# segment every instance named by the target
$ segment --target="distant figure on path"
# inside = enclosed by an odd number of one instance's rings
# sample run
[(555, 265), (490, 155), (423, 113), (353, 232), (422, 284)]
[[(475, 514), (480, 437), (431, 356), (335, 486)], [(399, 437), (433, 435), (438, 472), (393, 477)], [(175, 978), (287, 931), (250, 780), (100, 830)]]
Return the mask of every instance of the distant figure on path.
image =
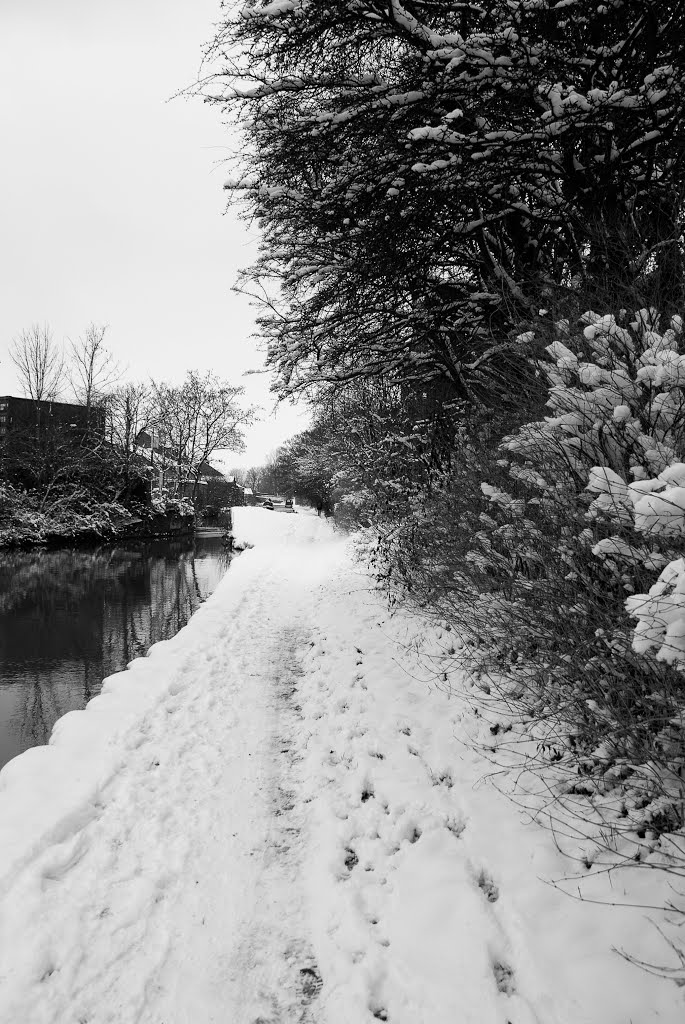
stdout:
[(317, 515), (319, 518), (323, 509), (323, 504), (320, 500), (316, 505), (317, 511)]

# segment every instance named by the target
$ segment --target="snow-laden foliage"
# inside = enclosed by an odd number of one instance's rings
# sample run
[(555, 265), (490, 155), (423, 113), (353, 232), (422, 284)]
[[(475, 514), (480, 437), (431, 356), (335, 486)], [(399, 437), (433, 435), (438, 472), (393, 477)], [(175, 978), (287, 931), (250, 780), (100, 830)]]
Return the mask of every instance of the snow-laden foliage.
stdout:
[(186, 496), (175, 496), (166, 489), (158, 488), (154, 488), (151, 497), (151, 506), (153, 510), (164, 515), (177, 516), (181, 516), (194, 515), (195, 510), (193, 502), (191, 498)]
[(505, 411), (468, 412), (452, 436), (452, 459), (436, 469), (400, 514), (374, 519), (374, 552), (379, 574), (393, 594), (408, 598), (449, 627), (462, 642), (484, 693), (506, 706), (514, 723), (524, 717), (538, 738), (541, 762), (554, 762), (569, 792), (595, 796), (622, 787), (623, 829), (669, 831), (682, 823), (685, 680), (669, 661), (635, 642), (635, 626), (626, 608), (626, 598), (643, 599), (663, 568), (685, 553), (663, 504), (680, 488), (685, 442), (677, 361), (682, 358), (680, 320), (660, 326), (655, 312), (615, 319), (589, 314), (576, 326), (560, 323), (537, 370), (547, 389), (547, 414), (507, 432)]
[(454, 430), (455, 407), (445, 400), (444, 389), (427, 389), (418, 393), (379, 381), (353, 382), (343, 390), (331, 390), (325, 400), (321, 394), (314, 426), (280, 447), (274, 463), (280, 486), (285, 492), (335, 512), (336, 523), (344, 527), (369, 527), (405, 519), (429, 483), (433, 469), (450, 445)]
[(149, 519), (156, 513), (172, 517), (194, 515), (193, 501), (184, 497), (178, 498), (158, 490), (154, 493), (150, 505), (130, 501), (125, 505), (88, 490), (84, 485), (54, 488), (47, 501), (43, 490), (22, 491), (0, 480), (0, 548), (36, 544), (61, 544), (77, 541), (113, 540), (133, 522)]
[(263, 254), (245, 286), (264, 300), (261, 328), (268, 341), (268, 360), (282, 393), (369, 376), (406, 381), (446, 380), (460, 398), (519, 390), (524, 366), (509, 331), (564, 292), (576, 295), (607, 287), (630, 290), (638, 280), (648, 302), (678, 303), (683, 276), (679, 244), (680, 186), (685, 149), (682, 145), (685, 8), (664, 0), (612, 0), (606, 3), (499, 0), (488, 4), (391, 0), (248, 3), (229, 3), (210, 56), (217, 72), (205, 80), (206, 91), (244, 126), (247, 139), (227, 188), (243, 199), (263, 230)]
[(83, 488), (60, 488), (54, 490), (49, 501), (45, 502), (43, 493), (21, 491), (0, 480), (0, 547), (50, 542), (62, 543), (82, 539), (112, 538), (120, 526), (132, 518), (131, 511), (115, 501), (107, 501)]
[[(460, 633), (482, 680), (539, 730), (541, 758), (567, 768), (568, 787), (591, 795), (625, 784), (625, 815), (628, 825), (660, 832), (682, 825), (683, 677), (662, 653), (667, 628), (654, 632), (664, 595), (678, 603), (678, 584), (669, 577), (662, 592), (649, 594), (660, 572), (681, 556), (675, 518), (663, 509), (681, 483), (661, 475), (685, 459), (681, 444), (680, 323), (668, 319), (683, 304), (682, 213), (685, 7), (669, 0), (562, 0), (495, 0), (487, 5), (426, 0), (278, 0), (229, 4), (210, 55), (220, 70), (204, 79), (212, 98), (245, 127), (245, 144), (228, 187), (262, 229), (262, 253), (243, 284), (262, 304), (261, 328), (279, 394), (312, 396), (316, 427), (286, 454), (287, 471), (322, 486), (348, 517), (366, 525), (372, 564), (391, 595), (407, 597)], [(577, 326), (578, 311), (600, 305), (642, 309), (635, 319), (590, 314)], [(540, 386), (550, 393), (547, 416), (532, 411)], [(548, 309), (550, 321), (568, 317), (553, 338), (543, 336)], [(650, 306), (663, 310), (663, 329)]]
[(628, 599), (626, 603), (629, 610), (639, 621), (633, 643), (634, 649), (640, 652), (657, 649), (657, 658), (672, 663), (685, 664), (685, 559), (681, 558), (669, 563), (660, 575), (658, 580), (650, 589), (648, 594), (641, 594)]
[(630, 323), (620, 324), (611, 316), (586, 315), (582, 343), (563, 344), (568, 325), (560, 325), (560, 338), (547, 348), (557, 365), (546, 368), (552, 414), (545, 421), (527, 426), (504, 444), (505, 450), (533, 458), (548, 476), (535, 479), (543, 494), (550, 489), (550, 469), (554, 467), (554, 488), (574, 475), (595, 495), (586, 516), (615, 530), (592, 547), (593, 554), (614, 568), (627, 592), (633, 590), (638, 577), (663, 568), (662, 575), (650, 591), (627, 599), (627, 610), (639, 620), (632, 648), (641, 653), (655, 649), (658, 658), (670, 663), (685, 661), (685, 611), (680, 594), (684, 584), (681, 555), (685, 548), (685, 434), (685, 360), (681, 318), (676, 315), (662, 332), (656, 310), (642, 309)]
[[(658, 798), (662, 825), (682, 824), (682, 787), (676, 783), (685, 755), (685, 683), (672, 664), (683, 660), (685, 517), (685, 348), (679, 316), (662, 328), (656, 310), (642, 308), (633, 318), (585, 314), (577, 330), (562, 322), (547, 352), (552, 361), (539, 367), (549, 383), (549, 415), (518, 430), (499, 446), (510, 484), (482, 484), (488, 507), (468, 558), (474, 570), (467, 583), (478, 590), (472, 627), (520, 666), (526, 698), (533, 715), (555, 721), (555, 730), (583, 748), (585, 772), (602, 772), (603, 785), (616, 780), (616, 767), (632, 775), (640, 763), (651, 767), (641, 778), (641, 800)], [(634, 632), (628, 612), (640, 621)]]

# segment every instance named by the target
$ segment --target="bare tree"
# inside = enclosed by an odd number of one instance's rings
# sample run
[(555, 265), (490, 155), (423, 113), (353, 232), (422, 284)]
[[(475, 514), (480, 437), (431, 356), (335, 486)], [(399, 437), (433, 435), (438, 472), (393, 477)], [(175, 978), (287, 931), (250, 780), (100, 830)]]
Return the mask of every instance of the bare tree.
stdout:
[(244, 445), (241, 428), (249, 425), (254, 420), (254, 409), (242, 407), (239, 403), (245, 389), (221, 381), (210, 372), (202, 376), (191, 370), (180, 388), (162, 384), (155, 386), (156, 415), (158, 436), (165, 453), (173, 459), (178, 492), (183, 493), (190, 487), (192, 498), (196, 497), (203, 470), (214, 453), (222, 448), (240, 452)]
[(189, 460), (187, 455), (191, 439), (191, 411), (183, 393), (183, 387), (173, 387), (164, 383), (152, 383), (152, 399), (154, 406), (155, 435), (153, 441), (152, 452), (160, 477), (160, 483), (163, 488), (170, 487), (178, 494), (182, 494), (189, 474)]
[(247, 480), (247, 476), (248, 470), (241, 467), (233, 467), (228, 470), (228, 477), (233, 479), (241, 486), (248, 485)]
[(263, 490), (270, 494), (276, 495), (280, 493), (280, 468), (275, 453), (271, 453), (267, 458), (266, 462), (260, 469), (260, 483)]
[(70, 379), (76, 397), (85, 405), (89, 423), (91, 409), (101, 403), (105, 393), (120, 377), (120, 369), (114, 358), (104, 345), (104, 337), (107, 329), (106, 325), (98, 325), (93, 322), (88, 326), (84, 335), (79, 338), (77, 342), (70, 342)]
[(62, 352), (54, 341), (50, 327), (46, 324), (42, 326), (35, 324), (29, 328), (22, 330), (19, 336), (13, 340), (9, 351), (10, 357), (17, 369), (22, 390), (26, 396), (37, 402), (55, 400), (60, 393), (64, 374), (64, 360)]
[(229, 469), (228, 473), (229, 477), (234, 477), (237, 483), (241, 486), (250, 488), (255, 493), (257, 493), (262, 474), (262, 467), (255, 466), (245, 468), (241, 467), (236, 467)]
[(254, 494), (258, 492), (262, 471), (261, 467), (252, 466), (245, 470), (244, 481), (246, 485), (250, 487)]
[(123, 485), (123, 494), (127, 493), (135, 480), (140, 478), (141, 472), (137, 452), (137, 443), (140, 433), (151, 426), (153, 415), (153, 402), (150, 388), (146, 384), (128, 383), (114, 390), (108, 397), (106, 406), (108, 419), (107, 428), (108, 439), (119, 460), (119, 470)]

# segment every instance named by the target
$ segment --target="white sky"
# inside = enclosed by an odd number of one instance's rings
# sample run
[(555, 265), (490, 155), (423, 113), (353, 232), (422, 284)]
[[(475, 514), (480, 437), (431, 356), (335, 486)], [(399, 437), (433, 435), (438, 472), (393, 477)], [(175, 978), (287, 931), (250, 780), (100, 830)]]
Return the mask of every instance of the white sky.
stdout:
[(248, 433), (245, 456), (225, 455), (226, 466), (258, 464), (284, 439), (306, 426), (306, 415), (285, 405), (273, 416), (267, 376), (242, 378), (245, 371), (262, 368), (262, 358), (252, 337), (254, 311), (246, 299), (230, 291), (240, 268), (249, 264), (256, 253), (256, 234), (232, 212), (224, 215), (226, 195), (221, 186), (229, 171), (220, 163), (237, 143), (220, 121), (219, 111), (196, 100), (167, 100), (194, 79), (220, 7), (217, 0), (0, 0), (0, 241), (0, 394), (19, 393), (17, 378), (6, 351), (13, 337), (34, 322), (50, 323), (57, 341), (78, 337), (91, 321), (108, 324), (107, 343), (132, 379), (157, 378), (179, 383), (188, 369), (211, 370), (232, 383), (245, 385), (249, 401), (265, 408), (265, 419)]

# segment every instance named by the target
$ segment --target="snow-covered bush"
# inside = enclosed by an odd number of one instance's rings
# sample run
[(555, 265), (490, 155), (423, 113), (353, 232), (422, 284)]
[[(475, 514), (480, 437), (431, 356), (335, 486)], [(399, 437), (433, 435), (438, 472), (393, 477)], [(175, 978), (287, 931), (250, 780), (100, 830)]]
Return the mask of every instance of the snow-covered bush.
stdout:
[[(469, 600), (461, 610), (472, 647), (478, 649), (481, 667), (495, 677), (508, 664), (508, 676), (521, 680), (515, 694), (533, 718), (552, 723), (558, 743), (551, 746), (555, 758), (571, 754), (583, 775), (613, 786), (617, 764), (624, 765), (621, 774), (634, 775), (641, 765), (651, 766), (641, 777), (639, 803), (660, 797), (664, 829), (682, 824), (682, 791), (668, 792), (669, 811), (663, 811), (663, 768), (675, 779), (685, 763), (683, 728), (685, 678), (672, 666), (685, 660), (685, 356), (682, 352), (682, 321), (676, 316), (662, 331), (656, 311), (641, 309), (633, 318), (585, 314), (577, 330), (562, 321), (539, 369), (549, 385), (548, 416), (523, 426), (502, 441), (500, 467), (510, 479), (481, 485), (487, 504), (466, 559), (468, 568), (454, 573)], [(630, 616), (640, 620), (635, 631)]]
[(194, 506), (191, 499), (184, 496), (176, 497), (170, 495), (168, 491), (159, 488), (155, 488), (152, 493), (151, 504), (154, 511), (162, 514), (169, 515), (185, 516), (194, 514)]
[[(681, 354), (682, 319), (674, 316), (666, 331), (660, 332), (657, 311), (640, 309), (630, 324), (622, 325), (611, 316), (586, 315), (584, 338), (591, 346), (592, 360), (583, 361), (560, 341), (549, 347), (557, 366), (546, 371), (552, 383), (550, 403), (557, 415), (549, 418), (541, 431), (563, 432), (559, 440), (571, 464), (582, 478), (587, 475), (587, 490), (596, 495), (588, 510), (588, 516), (614, 529), (593, 546), (593, 554), (615, 567), (627, 592), (634, 590), (638, 577), (663, 569), (660, 579), (647, 593), (627, 598), (627, 610), (640, 621), (632, 644), (639, 654), (655, 649), (658, 658), (670, 663), (685, 663), (685, 609), (680, 608), (681, 555), (685, 550), (685, 463), (681, 462), (685, 449), (685, 355)], [(508, 449), (517, 451), (517, 438), (508, 442)], [(587, 472), (588, 461), (598, 463)]]
[[(538, 369), (547, 394), (547, 414), (506, 433), (503, 412), (472, 418), (455, 438), (452, 462), (415, 501), (402, 521), (395, 520), (377, 531), (391, 582), (460, 638), (485, 698), (509, 709), (513, 721), (524, 718), (539, 737), (540, 759), (553, 762), (573, 793), (596, 794), (622, 786), (625, 828), (670, 831), (683, 824), (683, 792), (677, 780), (685, 762), (682, 712), (685, 705), (685, 677), (664, 657), (661, 633), (680, 636), (681, 577), (672, 568), (661, 589), (648, 594), (660, 572), (685, 554), (679, 523), (683, 521), (680, 496), (685, 477), (685, 404), (680, 391), (680, 322), (677, 318), (660, 334), (656, 313), (646, 310), (625, 321), (587, 313), (576, 329), (561, 322)], [(630, 612), (651, 623), (636, 630), (625, 604), (630, 597)]]
[(633, 641), (633, 648), (640, 653), (657, 649), (656, 659), (681, 665), (685, 662), (685, 559), (681, 558), (669, 563), (646, 595), (642, 593), (626, 600), (627, 609), (639, 620)]
[(83, 539), (109, 538), (115, 535), (117, 528), (131, 516), (130, 512), (118, 502), (104, 501), (80, 487), (54, 488), (48, 501), (42, 492), (22, 491), (5, 482), (0, 482), (0, 547), (50, 542), (60, 542)]

